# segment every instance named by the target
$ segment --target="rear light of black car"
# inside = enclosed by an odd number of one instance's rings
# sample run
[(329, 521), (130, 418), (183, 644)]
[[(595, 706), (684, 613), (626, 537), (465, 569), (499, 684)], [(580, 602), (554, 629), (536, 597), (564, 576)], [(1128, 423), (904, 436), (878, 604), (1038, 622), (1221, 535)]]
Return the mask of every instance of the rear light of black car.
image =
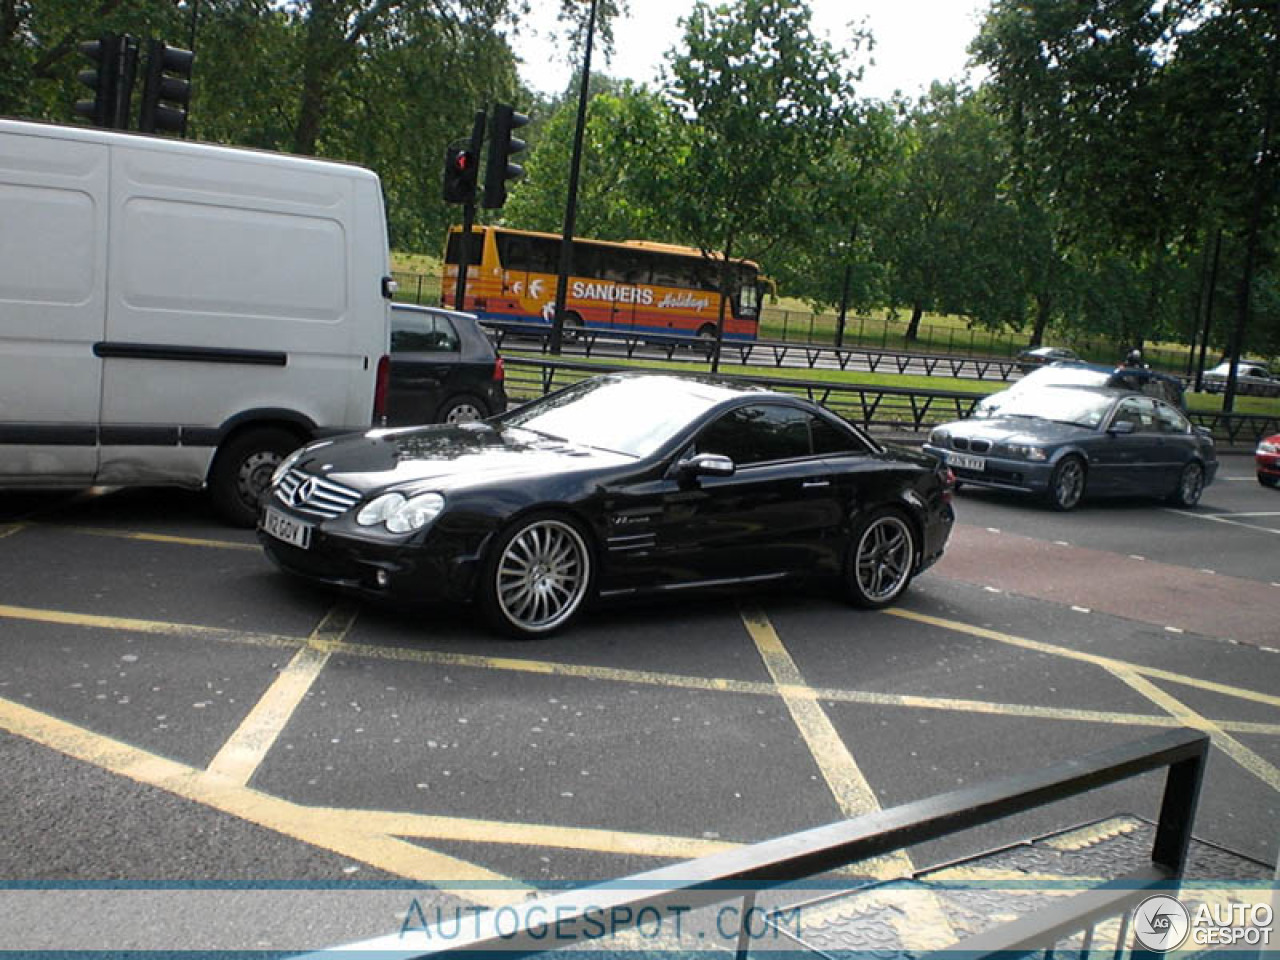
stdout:
[(943, 485), (943, 490), (942, 494), (944, 503), (951, 503), (956, 483), (956, 479), (952, 469), (948, 466), (943, 466), (939, 472)]
[(492, 381), (497, 382), (503, 382), (505, 378), (505, 368), (503, 358), (499, 356), (495, 360), (492, 376)]

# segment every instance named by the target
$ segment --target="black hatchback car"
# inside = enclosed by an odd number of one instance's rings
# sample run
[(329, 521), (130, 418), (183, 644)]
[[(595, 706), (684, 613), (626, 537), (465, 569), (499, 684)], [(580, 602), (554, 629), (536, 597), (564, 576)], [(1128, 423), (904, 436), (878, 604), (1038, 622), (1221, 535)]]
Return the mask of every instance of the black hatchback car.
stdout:
[(482, 419), (505, 411), (507, 403), (504, 385), (504, 369), (502, 360), (473, 315), (445, 309), (393, 303), (391, 322), (391, 357), (386, 423), (393, 426), (432, 423), (459, 423)]

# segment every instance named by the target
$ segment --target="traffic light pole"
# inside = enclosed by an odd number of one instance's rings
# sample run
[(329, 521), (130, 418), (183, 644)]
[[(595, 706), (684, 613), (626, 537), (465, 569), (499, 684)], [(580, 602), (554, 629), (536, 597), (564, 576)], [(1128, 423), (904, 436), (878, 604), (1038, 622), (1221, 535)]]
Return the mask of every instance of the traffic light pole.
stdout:
[[(454, 309), (464, 310), (467, 275), (470, 264), (470, 249), (475, 211), (475, 191), (473, 186), (470, 198), (463, 203), (463, 224), (458, 253), (458, 275), (455, 287)], [(469, 148), (473, 161), (477, 163), (483, 143), (486, 121), (486, 111), (480, 110), (474, 114), (473, 129), (469, 143)]]
[(552, 334), (550, 344), (551, 353), (558, 356), (561, 352), (569, 276), (573, 265), (573, 239), (576, 222), (577, 196), (586, 117), (594, 30), (598, 0), (591, 0), (580, 86), (575, 135), (571, 161), (565, 217), (561, 243)]

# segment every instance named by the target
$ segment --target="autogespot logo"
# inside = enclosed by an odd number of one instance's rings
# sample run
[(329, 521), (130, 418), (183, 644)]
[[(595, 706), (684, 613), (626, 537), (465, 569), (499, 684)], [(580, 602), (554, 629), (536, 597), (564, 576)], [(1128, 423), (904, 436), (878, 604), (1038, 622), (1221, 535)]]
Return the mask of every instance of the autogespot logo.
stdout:
[(1145, 899), (1134, 912), (1133, 927), (1136, 938), (1145, 949), (1158, 953), (1165, 953), (1178, 948), (1187, 938), (1190, 928), (1190, 917), (1188, 911), (1178, 899), (1165, 895), (1157, 895)]

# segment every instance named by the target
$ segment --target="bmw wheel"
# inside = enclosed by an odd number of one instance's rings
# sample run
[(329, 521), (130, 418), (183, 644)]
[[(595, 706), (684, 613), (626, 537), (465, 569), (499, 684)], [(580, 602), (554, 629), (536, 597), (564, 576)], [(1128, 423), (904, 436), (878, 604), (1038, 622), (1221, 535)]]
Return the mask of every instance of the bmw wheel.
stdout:
[(589, 593), (594, 573), (591, 550), (584, 535), (575, 523), (559, 516), (542, 515), (524, 519), (501, 536), (491, 552), (482, 587), (485, 614), (499, 630), (521, 639), (531, 639), (547, 635), (564, 626), (576, 615)]
[(1179, 478), (1178, 485), (1168, 499), (1176, 505), (1188, 508), (1193, 507), (1199, 502), (1205, 483), (1204, 467), (1197, 461), (1192, 461), (1184, 466)]
[(1048, 494), (1049, 500), (1054, 509), (1065, 512), (1074, 509), (1084, 496), (1087, 479), (1086, 466), (1079, 456), (1067, 456), (1057, 465), (1051, 476)]
[(846, 562), (845, 579), (846, 591), (851, 602), (858, 606), (873, 609), (888, 606), (904, 592), (914, 575), (917, 552), (915, 534), (909, 521), (898, 510), (884, 509), (873, 513), (856, 527)]

